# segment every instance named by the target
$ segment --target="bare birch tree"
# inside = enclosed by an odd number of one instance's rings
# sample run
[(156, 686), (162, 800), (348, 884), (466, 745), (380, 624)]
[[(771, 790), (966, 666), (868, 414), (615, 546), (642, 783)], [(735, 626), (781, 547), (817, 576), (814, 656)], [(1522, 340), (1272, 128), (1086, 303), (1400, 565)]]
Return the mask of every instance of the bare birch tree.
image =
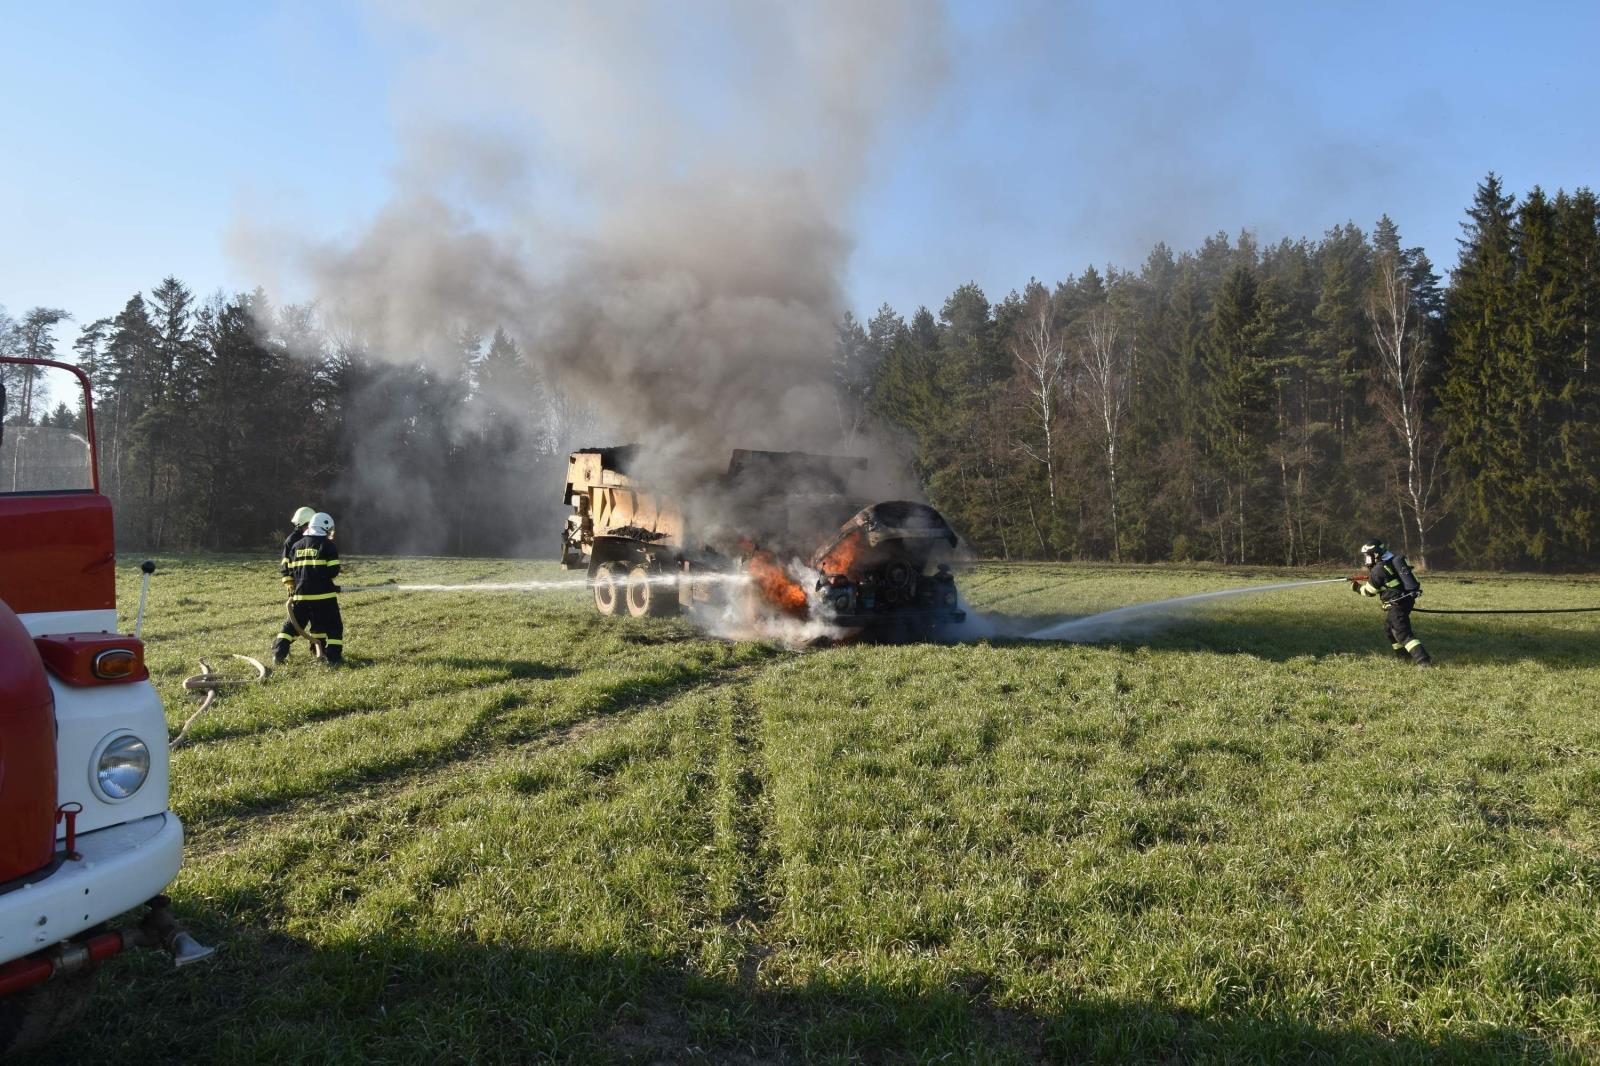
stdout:
[(1389, 251), (1380, 255), (1375, 265), (1374, 288), (1365, 309), (1372, 327), (1378, 355), (1374, 402), (1400, 448), (1400, 479), (1403, 501), (1418, 539), (1415, 562), (1426, 568), (1427, 535), (1440, 519), (1436, 503), (1440, 447), (1423, 414), (1428, 348), (1421, 315), (1417, 309), (1412, 277), (1399, 256)]
[(1055, 429), (1061, 410), (1061, 396), (1068, 369), (1068, 356), (1050, 321), (1050, 310), (1047, 302), (1027, 320), (1011, 343), (1010, 348), (1020, 370), (1030, 414), (1042, 437), (1042, 449), (1024, 437), (1019, 439), (1018, 444), (1023, 453), (1045, 467), (1052, 518), (1059, 518), (1055, 454), (1056, 450)]
[(1120, 528), (1118, 474), (1118, 450), (1124, 420), (1129, 407), (1132, 366), (1131, 347), (1124, 342), (1117, 318), (1108, 308), (1094, 309), (1087, 317), (1080, 360), (1085, 386), (1085, 399), (1098, 425), (1108, 478), (1113, 560), (1120, 562)]

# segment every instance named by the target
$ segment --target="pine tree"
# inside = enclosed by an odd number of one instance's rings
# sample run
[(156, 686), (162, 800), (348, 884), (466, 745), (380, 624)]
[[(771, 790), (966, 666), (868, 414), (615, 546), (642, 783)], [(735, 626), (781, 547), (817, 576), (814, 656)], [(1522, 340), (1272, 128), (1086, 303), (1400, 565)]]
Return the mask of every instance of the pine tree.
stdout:
[(1536, 482), (1541, 493), (1542, 528), (1551, 547), (1547, 562), (1552, 565), (1569, 566), (1589, 561), (1600, 532), (1600, 478), (1595, 463), (1600, 454), (1600, 423), (1590, 347), (1597, 307), (1597, 263), (1600, 259), (1600, 216), (1593, 193), (1580, 189), (1574, 196), (1561, 191), (1549, 206), (1546, 266), (1540, 283), (1524, 278), (1523, 290), (1536, 306), (1540, 391), (1544, 406)]
[(1600, 202), (1592, 191), (1582, 187), (1570, 197), (1558, 198), (1557, 217), (1560, 269), (1564, 282), (1567, 325), (1560, 342), (1564, 360), (1559, 369), (1561, 379), (1562, 426), (1552, 458), (1567, 481), (1566, 506), (1557, 510), (1556, 530), (1569, 552), (1591, 564), (1600, 541), (1600, 381), (1600, 354), (1594, 349), (1600, 338)]
[(176, 527), (181, 541), (185, 524), (193, 520), (194, 495), (186, 484), (186, 475), (193, 464), (193, 453), (186, 436), (195, 412), (202, 351), (194, 336), (195, 308), (192, 293), (174, 277), (168, 275), (151, 293), (151, 346), (143, 367), (144, 387), (149, 399), (134, 428), (135, 444), (143, 477), (142, 509), (144, 513), (146, 542), (153, 549), (161, 549), (169, 527)]
[(1440, 404), (1458, 496), (1452, 509), (1461, 517), (1454, 544), (1463, 557), (1479, 565), (1508, 566), (1527, 560), (1530, 536), (1526, 467), (1533, 431), (1529, 400), (1534, 390), (1534, 375), (1519, 339), (1515, 302), (1517, 277), (1511, 196), (1504, 194), (1500, 179), (1492, 172), (1478, 187), (1463, 230), (1460, 255), (1447, 303), (1449, 344)]
[(96, 408), (102, 418), (109, 414), (109, 439), (101, 432), (102, 480), (109, 483), (109, 492), (121, 513), (120, 530), (146, 529), (129, 483), (134, 465), (132, 457), (138, 444), (137, 424), (153, 399), (149, 384), (153, 374), (150, 365), (155, 361), (155, 329), (142, 296), (136, 293), (113, 320), (105, 334), (103, 355), (94, 378)]
[(847, 310), (836, 329), (835, 346), (831, 363), (836, 418), (842, 449), (850, 451), (867, 420), (873, 386), (878, 370), (879, 352), (866, 330)]
[[(1264, 456), (1263, 429), (1267, 419), (1270, 348), (1274, 338), (1274, 307), (1260, 295), (1254, 271), (1241, 264), (1229, 271), (1214, 303), (1205, 352), (1207, 381), (1203, 428), (1207, 449), (1221, 474), (1222, 495), (1217, 511), (1220, 544), (1226, 561), (1247, 562), (1250, 554), (1251, 497)], [(1233, 533), (1225, 535), (1231, 523)]]

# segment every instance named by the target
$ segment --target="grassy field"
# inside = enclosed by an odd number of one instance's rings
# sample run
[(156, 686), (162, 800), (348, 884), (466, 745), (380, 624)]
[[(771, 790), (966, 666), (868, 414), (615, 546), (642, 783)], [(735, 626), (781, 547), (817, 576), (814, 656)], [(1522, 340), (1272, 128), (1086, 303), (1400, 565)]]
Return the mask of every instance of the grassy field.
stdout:
[[(583, 593), (370, 593), (345, 597), (348, 670), (314, 669), (303, 648), (264, 685), (225, 696), (174, 755), (173, 802), (190, 830), (186, 866), (171, 894), (198, 936), (222, 949), (211, 963), (174, 972), (153, 955), (113, 962), (86, 1023), (39, 1061), (413, 1062), (640, 1061), (1595, 1061), (1600, 1050), (1600, 615), (1416, 617), (1442, 669), (1420, 672), (1391, 659), (1378, 610), (1339, 584), (1218, 601), (1165, 627), (1097, 646), (1005, 640), (806, 651), (706, 640), (681, 621), (598, 619)], [(149, 657), (174, 730), (193, 708), (180, 679), (234, 651), (264, 655), (282, 600), (270, 559), (164, 558), (145, 626)], [(972, 607), (1041, 623), (1141, 601), (1285, 578), (1276, 571), (983, 565), (961, 577)], [(1600, 581), (1485, 576), (1429, 579), (1425, 606), (1600, 606)], [(556, 576), (550, 564), (375, 558), (351, 564), (345, 583), (509, 581)], [(125, 613), (137, 603), (136, 571), (121, 576)]]

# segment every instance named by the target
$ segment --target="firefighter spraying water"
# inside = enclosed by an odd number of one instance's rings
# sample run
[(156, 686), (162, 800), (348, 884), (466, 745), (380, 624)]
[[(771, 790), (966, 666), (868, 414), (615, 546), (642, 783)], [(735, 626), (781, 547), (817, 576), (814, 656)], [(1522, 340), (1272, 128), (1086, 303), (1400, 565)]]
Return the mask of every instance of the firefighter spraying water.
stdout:
[(291, 517), (291, 531), (285, 539), (282, 546), (280, 570), (285, 587), (293, 588), (292, 572), (289, 565), (293, 546), (304, 535), (307, 528), (317, 512), (315, 508), (308, 506), (300, 506)]
[(1409, 658), (1418, 667), (1432, 666), (1432, 658), (1411, 628), (1410, 617), (1416, 601), (1422, 594), (1421, 586), (1404, 556), (1393, 554), (1381, 539), (1373, 538), (1361, 546), (1362, 559), (1369, 572), (1353, 576), (1350, 580), (1353, 591), (1365, 596), (1378, 598), (1385, 609), (1385, 632), (1397, 657)]
[(311, 516), (303, 536), (286, 549), (284, 567), (292, 584), (287, 619), (274, 641), (272, 656), (275, 664), (285, 663), (296, 636), (303, 636), (322, 652), (318, 661), (337, 668), (343, 661), (343, 624), (338, 602), (340, 561), (338, 551), (333, 539), (335, 527), (333, 518), (323, 511)]

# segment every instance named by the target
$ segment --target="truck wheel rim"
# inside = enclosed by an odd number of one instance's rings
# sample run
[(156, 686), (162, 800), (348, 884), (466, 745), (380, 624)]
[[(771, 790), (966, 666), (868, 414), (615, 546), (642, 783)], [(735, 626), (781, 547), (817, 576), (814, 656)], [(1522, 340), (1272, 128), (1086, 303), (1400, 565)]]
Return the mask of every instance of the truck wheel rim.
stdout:
[(618, 595), (617, 583), (613, 571), (608, 567), (602, 567), (596, 575), (594, 587), (595, 600), (598, 608), (604, 611), (614, 611), (617, 605)]

